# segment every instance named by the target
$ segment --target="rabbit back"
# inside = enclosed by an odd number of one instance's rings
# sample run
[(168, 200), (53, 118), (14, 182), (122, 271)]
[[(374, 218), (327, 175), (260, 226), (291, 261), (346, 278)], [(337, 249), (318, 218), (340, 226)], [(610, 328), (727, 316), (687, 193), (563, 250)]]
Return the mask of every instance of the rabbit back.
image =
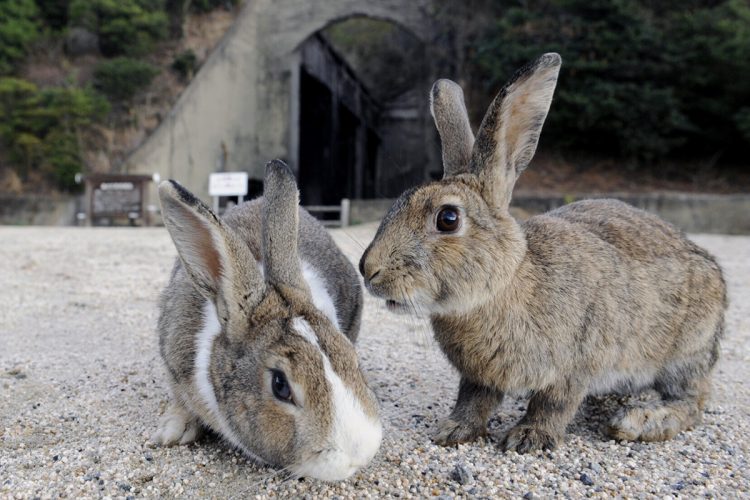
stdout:
[[(587, 357), (593, 371), (595, 363), (611, 357), (609, 365), (629, 373), (627, 379), (636, 380), (640, 372), (664, 370), (696, 356), (706, 359), (699, 363), (708, 372), (718, 358), (718, 343), (723, 334), (723, 312), (726, 307), (726, 288), (720, 267), (709, 253), (692, 242), (677, 228), (653, 215), (617, 200), (586, 200), (570, 204), (527, 221), (522, 226), (527, 238), (528, 251), (537, 271), (545, 268), (550, 275), (536, 276), (536, 280), (546, 282), (547, 298), (537, 296), (541, 317), (550, 315), (540, 309), (567, 300), (578, 300), (580, 305), (559, 309), (563, 323), (582, 326), (570, 329), (570, 345), (579, 350), (592, 350)], [(611, 390), (604, 378), (599, 393)], [(566, 289), (571, 297), (564, 299)], [(566, 313), (576, 317), (565, 318)]]

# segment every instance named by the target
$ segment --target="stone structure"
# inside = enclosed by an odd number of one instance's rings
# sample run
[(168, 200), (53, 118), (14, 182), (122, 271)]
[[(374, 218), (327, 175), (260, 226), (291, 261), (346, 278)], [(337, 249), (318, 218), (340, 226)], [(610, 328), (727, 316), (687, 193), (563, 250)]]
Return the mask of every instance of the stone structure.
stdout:
[[(316, 33), (333, 23), (355, 16), (364, 16), (393, 22), (412, 33), (429, 48), (435, 32), (430, 0), (283, 0), (247, 0), (233, 26), (190, 84), (168, 116), (147, 140), (126, 161), (123, 170), (129, 173), (159, 173), (162, 178), (177, 178), (202, 198), (207, 199), (208, 174), (217, 171), (248, 171), (250, 178), (261, 178), (265, 162), (273, 158), (282, 158), (306, 180), (315, 177), (313, 173), (297, 170), (304, 161), (301, 157), (300, 117), (305, 105), (301, 100), (305, 78), (313, 77), (320, 81), (322, 71), (316, 71), (310, 61), (316, 57), (335, 59)], [(436, 135), (430, 123), (427, 98), (430, 83), (436, 74), (426, 74), (423, 82), (416, 82), (410, 109), (386, 110), (384, 134), (390, 137), (407, 137), (404, 147), (413, 153), (409, 162), (387, 157), (373, 160), (382, 143), (377, 103), (369, 102), (363, 88), (342, 61), (336, 61), (340, 68), (328, 71), (330, 78), (322, 82), (338, 100), (331, 107), (344, 103), (341, 128), (359, 127), (352, 138), (356, 143), (348, 150), (346, 194), (353, 197), (394, 196), (406, 184), (394, 186), (393, 177), (405, 177), (405, 184), (428, 177), (429, 165), (439, 165)], [(303, 202), (314, 203), (327, 200), (303, 189)], [(399, 119), (409, 128), (408, 133), (399, 134), (392, 132)]]

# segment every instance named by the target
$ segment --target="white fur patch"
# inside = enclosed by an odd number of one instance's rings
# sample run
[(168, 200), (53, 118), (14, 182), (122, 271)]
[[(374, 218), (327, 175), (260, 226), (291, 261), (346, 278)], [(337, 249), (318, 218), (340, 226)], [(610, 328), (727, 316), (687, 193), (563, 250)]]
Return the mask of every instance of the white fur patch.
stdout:
[(336, 329), (340, 331), (340, 328), (334, 303), (331, 296), (326, 287), (325, 282), (322, 277), (312, 265), (305, 261), (301, 261), (301, 265), (303, 276), (311, 291), (313, 303), (333, 324)]
[[(317, 336), (314, 331), (309, 324), (304, 318), (300, 317), (295, 317), (293, 320), (293, 327), (296, 333), (303, 337), (307, 341), (311, 344), (320, 349), (318, 341)], [(324, 363), (328, 361), (326, 356), (321, 353), (324, 359)]]
[[(328, 444), (329, 450), (316, 456), (311, 460), (302, 464), (295, 472), (302, 475), (330, 481), (343, 480), (352, 475), (355, 471), (369, 463), (379, 448), (382, 437), (382, 427), (379, 420), (373, 419), (366, 414), (356, 396), (343, 382), (339, 376), (333, 369), (327, 356), (321, 351), (326, 379), (330, 386), (332, 395), (333, 423)], [(293, 325), (297, 333), (319, 348), (316, 334), (308, 323), (302, 317), (294, 318)]]
[[(338, 321), (337, 314), (333, 300), (327, 288), (324, 280), (316, 268), (304, 260), (300, 260), (300, 266), (302, 271), (303, 277), (311, 292), (313, 304), (319, 310), (330, 320), (336, 329), (340, 331), (340, 326)], [(258, 266), (260, 270), (261, 276), (265, 276), (264, 270), (262, 262), (258, 262)]]
[(214, 422), (217, 431), (229, 442), (257, 461), (264, 462), (261, 458), (251, 452), (243, 445), (238, 437), (230, 427), (228, 422), (220, 412), (214, 390), (209, 377), (209, 372), (213, 342), (222, 330), (215, 305), (207, 299), (203, 308), (203, 326), (196, 338), (196, 356), (195, 360), (194, 381), (200, 396)]

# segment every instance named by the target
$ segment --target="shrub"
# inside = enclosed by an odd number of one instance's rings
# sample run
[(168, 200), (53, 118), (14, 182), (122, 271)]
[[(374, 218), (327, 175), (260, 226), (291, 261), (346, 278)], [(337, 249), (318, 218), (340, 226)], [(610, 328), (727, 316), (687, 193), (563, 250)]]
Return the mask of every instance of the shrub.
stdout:
[(67, 26), (68, 22), (68, 11), (70, 0), (36, 0), (36, 4), (39, 10), (42, 19), (44, 20), (45, 24), (54, 30), (61, 30)]
[(125, 57), (119, 57), (114, 59), (99, 63), (94, 70), (94, 84), (97, 89), (114, 101), (121, 102), (132, 99), (138, 92), (146, 88), (160, 71), (149, 63)]
[(195, 54), (192, 50), (189, 49), (176, 56), (172, 64), (172, 69), (178, 73), (183, 80), (190, 80), (193, 76), (197, 67), (197, 58)]
[(523, 63), (547, 51), (559, 51), (564, 61), (558, 89), (542, 141), (566, 147), (619, 155), (650, 162), (666, 156), (712, 155), (721, 150), (727, 159), (739, 158), (750, 144), (750, 122), (747, 105), (750, 100), (750, 7), (745, 0), (696, 0), (651, 2), (644, 0), (518, 0), (499, 14), (492, 28), (475, 43), (476, 62), (495, 90)]
[(99, 36), (99, 44), (103, 55), (110, 57), (122, 55), (135, 56), (143, 55), (151, 51), (155, 43), (167, 37), (168, 21), (163, 0), (72, 0), (69, 9), (69, 16), (72, 25), (86, 28)]
[(239, 0), (192, 0), (190, 3), (190, 9), (195, 12), (201, 13), (208, 12), (215, 9), (222, 7), (227, 9), (231, 9), (239, 3)]
[(5, 75), (12, 72), (17, 62), (25, 55), (27, 46), (39, 37), (39, 28), (36, 18), (38, 13), (34, 0), (0, 0), (0, 75)]
[(9, 153), (9, 158), (21, 176), (25, 178), (29, 171), (36, 169), (43, 172), (62, 189), (75, 189), (74, 176), (83, 169), (77, 136), (109, 113), (109, 106), (105, 99), (90, 89), (59, 87), (40, 89), (30, 82), (19, 78), (0, 78), (0, 143)]

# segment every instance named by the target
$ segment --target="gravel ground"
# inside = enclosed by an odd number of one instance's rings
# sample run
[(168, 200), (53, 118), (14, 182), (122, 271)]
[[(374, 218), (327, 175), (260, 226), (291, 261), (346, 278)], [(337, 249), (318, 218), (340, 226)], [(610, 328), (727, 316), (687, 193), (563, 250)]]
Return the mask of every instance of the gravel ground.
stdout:
[[(701, 426), (666, 443), (647, 444), (611, 442), (599, 431), (615, 401), (606, 397), (586, 402), (571, 426), (564, 445), (554, 452), (523, 455), (499, 452), (498, 440), (522, 414), (526, 401), (507, 399), (491, 421), (491, 438), (455, 448), (442, 448), (431, 444), (430, 436), (437, 419), (449, 413), (459, 379), (435, 345), (425, 321), (388, 313), (380, 302), (367, 297), (359, 350), (365, 371), (380, 400), (385, 429), (383, 446), (372, 464), (344, 483), (329, 484), (307, 479), (286, 481), (272, 469), (254, 465), (210, 435), (194, 445), (152, 449), (147, 440), (165, 406), (167, 392), (155, 334), (157, 294), (166, 282), (175, 253), (165, 229), (97, 228), (0, 228), (0, 498), (179, 496), (228, 498), (303, 495), (310, 497), (453, 496), (499, 497), (598, 496), (698, 496), (747, 497), (750, 493), (749, 451), (750, 393), (746, 381), (750, 372), (750, 238), (695, 234), (694, 239), (714, 253), (725, 268), (730, 294), (727, 336), (715, 379), (715, 394)], [(338, 243), (356, 260), (376, 229), (369, 225), (333, 231)]]

